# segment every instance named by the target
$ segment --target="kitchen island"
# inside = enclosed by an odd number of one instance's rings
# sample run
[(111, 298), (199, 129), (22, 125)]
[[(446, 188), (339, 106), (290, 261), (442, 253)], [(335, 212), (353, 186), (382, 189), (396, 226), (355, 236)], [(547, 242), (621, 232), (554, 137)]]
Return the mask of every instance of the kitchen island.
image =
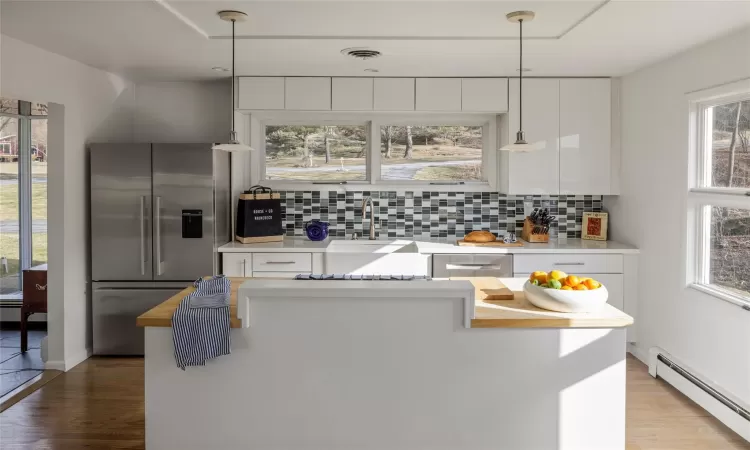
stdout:
[(486, 301), (484, 280), (387, 281), (300, 281), (261, 279), (232, 279), (232, 354), (183, 371), (175, 366), (170, 317), (185, 292), (139, 317), (138, 324), (145, 327), (146, 449), (382, 449), (386, 450), (483, 449), (619, 449), (625, 449), (625, 328), (633, 319), (608, 305), (596, 314), (564, 314), (541, 311), (528, 304), (520, 290), (523, 279), (500, 279), (514, 291), (514, 300)]

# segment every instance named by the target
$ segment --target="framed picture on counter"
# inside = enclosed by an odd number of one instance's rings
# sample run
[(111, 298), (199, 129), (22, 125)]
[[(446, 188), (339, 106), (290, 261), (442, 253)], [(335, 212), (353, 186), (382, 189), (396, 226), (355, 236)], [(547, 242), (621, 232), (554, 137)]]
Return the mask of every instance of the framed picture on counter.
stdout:
[(582, 233), (582, 239), (595, 240), (600, 240), (604, 241), (607, 240), (608, 213), (602, 212), (583, 212)]

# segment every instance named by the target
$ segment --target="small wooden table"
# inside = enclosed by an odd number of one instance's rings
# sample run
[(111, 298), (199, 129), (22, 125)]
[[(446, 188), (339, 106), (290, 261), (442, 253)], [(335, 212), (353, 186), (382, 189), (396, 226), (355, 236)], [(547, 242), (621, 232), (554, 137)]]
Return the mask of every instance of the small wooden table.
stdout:
[(47, 264), (42, 264), (23, 271), (23, 301), (21, 311), (20, 325), (21, 339), (21, 351), (25, 353), (28, 349), (28, 319), (31, 314), (36, 313), (47, 313)]

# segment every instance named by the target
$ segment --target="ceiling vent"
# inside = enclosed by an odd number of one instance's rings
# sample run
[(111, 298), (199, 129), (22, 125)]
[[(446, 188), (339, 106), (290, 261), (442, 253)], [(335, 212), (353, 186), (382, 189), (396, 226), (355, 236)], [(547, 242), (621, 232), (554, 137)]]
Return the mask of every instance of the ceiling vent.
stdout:
[(357, 59), (366, 60), (372, 59), (381, 56), (381, 52), (372, 49), (361, 47), (355, 48), (348, 48), (341, 50), (342, 55), (343, 54)]

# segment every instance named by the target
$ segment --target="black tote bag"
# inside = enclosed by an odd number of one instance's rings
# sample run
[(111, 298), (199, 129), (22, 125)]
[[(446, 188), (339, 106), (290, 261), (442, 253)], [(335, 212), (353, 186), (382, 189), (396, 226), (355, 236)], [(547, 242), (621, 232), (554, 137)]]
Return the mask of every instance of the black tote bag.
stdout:
[(259, 186), (254, 186), (240, 195), (237, 212), (236, 235), (236, 240), (242, 243), (274, 242), (283, 240), (284, 233), (282, 225), (280, 194), (267, 187)]

